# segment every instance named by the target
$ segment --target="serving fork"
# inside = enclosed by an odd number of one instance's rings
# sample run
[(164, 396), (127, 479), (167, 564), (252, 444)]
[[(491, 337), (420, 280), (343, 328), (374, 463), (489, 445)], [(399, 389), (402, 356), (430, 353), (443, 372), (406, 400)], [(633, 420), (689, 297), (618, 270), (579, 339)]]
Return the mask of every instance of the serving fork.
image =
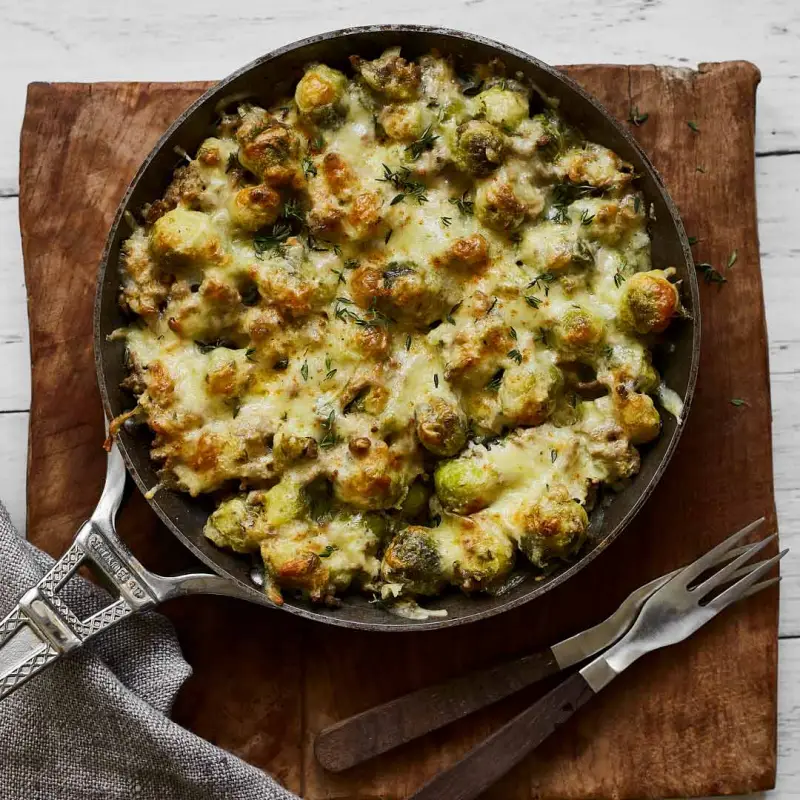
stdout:
[(731, 604), (778, 582), (780, 577), (764, 578), (770, 570), (789, 550), (784, 550), (771, 558), (751, 564), (747, 563), (776, 538), (776, 533), (752, 545), (735, 547), (764, 522), (764, 517), (750, 523), (691, 564), (640, 587), (606, 621), (534, 655), (415, 692), (342, 721), (322, 731), (315, 742), (316, 757), (325, 768), (340, 771), (465, 716), (536, 681), (600, 653), (598, 657), (573, 674), (467, 754), (450, 769), (432, 778), (411, 800), (469, 800), (478, 796), (532, 751), (588, 701), (642, 655), (686, 639)]

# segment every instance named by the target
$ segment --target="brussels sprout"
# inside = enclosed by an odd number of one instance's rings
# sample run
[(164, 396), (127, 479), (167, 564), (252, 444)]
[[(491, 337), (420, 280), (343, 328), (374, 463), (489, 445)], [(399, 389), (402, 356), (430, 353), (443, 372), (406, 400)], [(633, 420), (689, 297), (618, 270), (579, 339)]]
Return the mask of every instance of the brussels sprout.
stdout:
[(273, 457), (276, 469), (281, 473), (290, 465), (301, 459), (316, 459), (318, 454), (318, 446), (316, 441), (313, 437), (296, 435), (281, 429), (276, 434), (273, 441)]
[(404, 497), (408, 478), (398, 466), (396, 457), (392, 456), (387, 445), (380, 441), (375, 441), (366, 454), (360, 457), (348, 456), (337, 470), (333, 480), (334, 494), (339, 501), (363, 510), (375, 510), (395, 507)]
[(584, 541), (589, 518), (582, 505), (569, 497), (568, 491), (562, 486), (554, 487), (537, 502), (521, 510), (519, 517), (521, 524), (519, 535), (519, 547), (532, 563), (538, 567), (543, 568), (553, 559), (564, 559), (575, 553)]
[(184, 267), (216, 260), (222, 252), (219, 238), (212, 225), (209, 216), (203, 213), (178, 207), (167, 213), (155, 222), (149, 236), (149, 249), (154, 258), (166, 266), (175, 267)]
[(496, 86), (480, 93), (475, 99), (477, 106), (485, 119), (495, 125), (512, 129), (516, 128), (519, 123), (528, 118), (528, 98), (524, 93)]
[(655, 270), (636, 274), (625, 281), (620, 311), (620, 319), (623, 324), (640, 334), (657, 333), (663, 332), (668, 326), (672, 318), (680, 308), (680, 300), (677, 288), (669, 281), (666, 271)]
[(276, 186), (281, 186), (299, 183), (302, 176), (300, 165), (300, 140), (298, 134), (286, 125), (267, 115), (260, 108), (261, 116), (254, 111), (253, 120), (246, 116), (236, 135), (239, 146), (239, 160), (242, 165), (266, 183)]
[(661, 382), (658, 373), (653, 366), (649, 350), (637, 342), (633, 344), (620, 344), (614, 345), (609, 354), (609, 366), (612, 372), (616, 383), (632, 384), (637, 391), (645, 393), (655, 392)]
[(360, 266), (351, 274), (350, 287), (353, 298), (361, 308), (366, 310), (367, 321), (377, 311), (396, 320), (426, 325), (440, 318), (446, 306), (442, 276), (439, 271), (408, 261), (390, 261), (383, 270), (369, 265)]
[(504, 484), (496, 468), (489, 462), (483, 459), (472, 457), (463, 457), (458, 459), (443, 462), (437, 465), (434, 475), (436, 493), (443, 506), (449, 510), (459, 514), (470, 514), (487, 507), (497, 498)]
[(503, 133), (490, 123), (484, 120), (470, 120), (459, 126), (456, 131), (456, 143), (454, 158), (457, 166), (462, 170), (477, 176), (488, 175), (502, 162), (506, 146), (506, 141)]
[(403, 584), (405, 591), (414, 594), (433, 595), (439, 593), (446, 583), (439, 551), (431, 529), (418, 526), (411, 526), (396, 534), (384, 553), (381, 569), (381, 576), (386, 582)]
[(269, 526), (277, 527), (304, 517), (308, 513), (302, 486), (291, 479), (285, 478), (263, 494), (261, 500), (265, 520)]
[(554, 329), (557, 347), (566, 357), (576, 359), (588, 357), (594, 352), (605, 336), (605, 328), (603, 322), (591, 312), (579, 306), (572, 306), (566, 310), (558, 320)]
[(281, 200), (280, 195), (266, 184), (244, 188), (235, 193), (229, 200), (228, 207), (232, 223), (245, 230), (255, 232), (260, 228), (274, 223), (279, 215)]
[(303, 114), (312, 116), (319, 120), (335, 114), (335, 107), (341, 100), (348, 80), (342, 73), (323, 64), (319, 64), (309, 68), (298, 83), (295, 92), (295, 101), (299, 110)]
[(613, 394), (617, 417), (629, 440), (633, 444), (643, 444), (656, 438), (660, 432), (661, 424), (660, 416), (651, 398), (647, 395), (628, 391), (620, 385)]
[(515, 549), (510, 539), (496, 522), (479, 515), (468, 519), (447, 518), (436, 531), (443, 560), (447, 559), (452, 562), (452, 574), (448, 580), (466, 592), (482, 591), (497, 585), (509, 574), (514, 564)]
[(394, 101), (403, 101), (413, 99), (417, 95), (421, 77), (421, 72), (419, 66), (402, 58), (399, 54), (399, 48), (392, 48), (384, 52), (378, 60), (366, 61), (358, 56), (351, 56), (350, 60), (353, 67), (362, 77), (367, 85), (376, 92)]
[(209, 394), (229, 398), (233, 397), (239, 394), (246, 384), (248, 379), (248, 370), (242, 367), (236, 358), (235, 352), (226, 348), (219, 347), (211, 351), (208, 355), (208, 371), (206, 376), (207, 390)]
[(484, 182), (478, 189), (476, 194), (474, 211), (479, 220), (489, 227), (501, 231), (513, 230), (521, 225), (525, 218), (526, 210), (526, 205), (518, 198), (509, 183), (496, 181)]
[(452, 267), (465, 267), (470, 269), (477, 270), (486, 265), (489, 257), (488, 243), (483, 235), (477, 233), (462, 238), (456, 239), (445, 252), (442, 260), (445, 265)]
[(407, 103), (405, 104), (391, 104), (384, 106), (378, 117), (378, 121), (388, 137), (397, 141), (409, 141), (417, 139), (424, 131), (424, 124), (421, 105), (417, 103)]
[(260, 508), (247, 503), (244, 497), (237, 496), (221, 503), (206, 522), (204, 529), (204, 535), (219, 547), (227, 547), (237, 552), (247, 553), (256, 551), (260, 542), (266, 534), (266, 529), (258, 524)]
[(544, 367), (535, 365), (522, 364), (506, 370), (498, 394), (503, 414), (512, 426), (534, 426), (542, 424), (555, 409), (557, 399), (563, 384), (562, 372), (553, 365)]
[(418, 438), (426, 449), (438, 456), (454, 456), (465, 446), (467, 432), (465, 416), (457, 406), (441, 398), (433, 397), (416, 407), (416, 430)]
[(428, 511), (431, 492), (430, 488), (420, 480), (416, 480), (410, 487), (401, 507), (400, 512), (400, 516), (404, 519), (410, 521), (418, 521), (426, 516)]

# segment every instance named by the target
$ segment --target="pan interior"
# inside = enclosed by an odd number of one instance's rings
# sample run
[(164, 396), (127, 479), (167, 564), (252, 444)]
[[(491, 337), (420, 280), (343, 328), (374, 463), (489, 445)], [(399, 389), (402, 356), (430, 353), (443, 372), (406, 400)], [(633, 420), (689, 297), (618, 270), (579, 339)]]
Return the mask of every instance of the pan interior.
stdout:
[[(655, 170), (629, 134), (595, 101), (565, 76), (523, 53), (477, 36), (442, 29), (406, 26), (378, 26), (333, 32), (295, 43), (256, 60), (211, 89), (176, 120), (144, 162), (123, 199), (110, 232), (100, 268), (95, 307), (95, 356), (99, 383), (106, 413), (112, 417), (133, 406), (133, 397), (119, 387), (126, 374), (122, 342), (108, 340), (108, 334), (126, 323), (118, 306), (120, 246), (129, 233), (123, 215), (164, 194), (176, 162), (175, 147), (194, 152), (208, 134), (221, 106), (249, 98), (266, 103), (290, 92), (308, 62), (319, 61), (347, 70), (349, 55), (356, 53), (366, 58), (376, 57), (387, 47), (401, 45), (404, 56), (418, 56), (437, 48), (466, 66), (500, 57), (512, 73), (519, 72), (543, 93), (558, 100), (560, 113), (592, 140), (608, 147), (634, 166), (648, 206), (652, 204), (654, 219), (650, 229), (654, 267), (673, 265), (678, 271), (687, 318), (671, 327), (669, 354), (658, 366), (665, 381), (684, 401), (686, 414), (693, 394), (699, 350), (698, 289), (687, 240), (676, 210)], [(339, 609), (313, 608), (287, 594), (285, 610), (330, 624), (384, 631), (416, 630), (452, 626), (497, 614), (535, 598), (569, 578), (602, 551), (626, 526), (662, 475), (683, 428), (670, 414), (664, 414), (661, 438), (643, 450), (641, 470), (626, 489), (607, 504), (598, 504), (590, 516), (589, 541), (576, 561), (536, 581), (533, 570), (517, 567), (518, 581), (501, 596), (464, 596), (453, 591), (424, 604), (429, 608), (447, 610), (447, 617), (413, 622), (388, 614), (357, 594), (346, 595)], [(210, 502), (169, 491), (161, 491), (148, 501), (172, 533), (213, 569), (238, 584), (253, 602), (267, 602), (249, 580), (250, 560), (215, 548), (201, 533), (211, 507)], [(120, 434), (120, 447), (138, 488), (144, 492), (159, 481), (149, 457), (150, 433), (141, 426)]]

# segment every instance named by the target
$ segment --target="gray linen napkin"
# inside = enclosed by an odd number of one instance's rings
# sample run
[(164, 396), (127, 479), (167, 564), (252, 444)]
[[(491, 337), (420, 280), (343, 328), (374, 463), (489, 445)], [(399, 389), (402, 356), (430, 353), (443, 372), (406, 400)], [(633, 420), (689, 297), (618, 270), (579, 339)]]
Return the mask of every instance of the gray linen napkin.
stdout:
[[(167, 718), (178, 690), (192, 672), (183, 658), (171, 623), (156, 613), (133, 616), (99, 637), (96, 641), (46, 670), (0, 703), (0, 797), (4, 800), (189, 800), (290, 800), (295, 797), (264, 773), (180, 727)], [(0, 618), (7, 614), (24, 591), (33, 586), (53, 561), (24, 540), (13, 527), (4, 506), (0, 503)], [(88, 613), (109, 603), (106, 593), (83, 579), (74, 579), (63, 590), (64, 597), (78, 613)]]

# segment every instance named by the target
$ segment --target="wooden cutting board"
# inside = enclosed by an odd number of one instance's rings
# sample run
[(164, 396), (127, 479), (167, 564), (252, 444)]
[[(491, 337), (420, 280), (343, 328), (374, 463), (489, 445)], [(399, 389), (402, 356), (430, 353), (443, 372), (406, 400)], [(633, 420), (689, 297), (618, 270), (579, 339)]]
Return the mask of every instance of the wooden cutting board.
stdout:
[[(729, 278), (727, 284), (702, 286), (703, 348), (696, 398), (682, 442), (662, 482), (626, 534), (574, 579), (524, 608), (464, 628), (419, 634), (370, 634), (305, 622), (286, 614), (220, 598), (191, 598), (166, 606), (194, 672), (177, 700), (173, 716), (183, 725), (267, 771), (305, 798), (403, 799), (537, 695), (535, 689), (340, 777), (328, 775), (315, 764), (310, 744), (323, 726), (411, 689), (548, 643), (600, 620), (634, 587), (699, 555), (734, 529), (763, 513), (774, 530), (769, 383), (754, 191), (754, 111), (759, 72), (751, 63), (702, 64), (698, 72), (645, 66), (578, 66), (565, 69), (623, 120), (633, 107), (649, 118), (633, 131), (652, 158), (681, 209), (689, 234), (702, 239), (695, 248), (697, 260), (711, 262)], [(98, 499), (104, 467), (102, 416), (92, 362), (91, 315), (96, 269), (112, 215), (130, 177), (163, 130), (208, 84), (31, 84), (22, 134), (20, 217), (29, 301), (33, 380), (28, 477), (28, 529), (31, 540), (58, 556)], [(773, 787), (776, 761), (777, 591), (771, 590), (717, 619), (692, 640), (642, 660), (488, 794), (494, 798), (634, 798), (745, 793)], [(147, 565), (166, 572), (190, 565), (192, 559), (163, 528), (138, 494), (121, 513), (120, 532)], [(732, 250), (738, 254), (735, 265), (725, 268)]]

